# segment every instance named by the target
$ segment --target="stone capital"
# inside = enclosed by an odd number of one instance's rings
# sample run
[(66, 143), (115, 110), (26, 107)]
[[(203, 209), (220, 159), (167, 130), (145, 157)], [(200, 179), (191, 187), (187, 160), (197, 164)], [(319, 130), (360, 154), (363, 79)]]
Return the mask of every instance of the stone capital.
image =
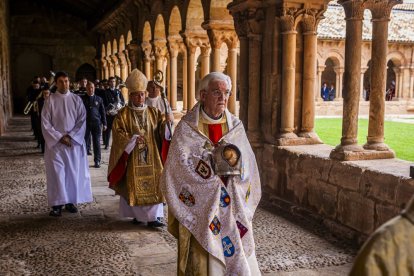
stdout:
[(141, 47), (144, 54), (144, 59), (146, 60), (150, 60), (151, 58), (152, 47), (151, 43), (144, 41), (146, 42), (142, 42)]
[(213, 49), (220, 49), (223, 43), (226, 43), (229, 49), (233, 48), (237, 48), (239, 41), (237, 34), (234, 30), (209, 29), (208, 28), (207, 32), (209, 36), (211, 45)]
[(118, 61), (120, 65), (120, 66), (124, 66), (126, 63), (126, 56), (124, 52), (118, 52), (116, 55), (118, 59)]
[(153, 48), (154, 55), (157, 59), (162, 58), (163, 58), (167, 55), (168, 51), (167, 47), (166, 46), (166, 40), (162, 39), (163, 40), (155, 40), (153, 43), (154, 47)]
[(365, 5), (371, 11), (372, 15), (372, 21), (389, 21), (392, 8), (394, 6), (403, 2), (402, 0), (368, 0)]
[(232, 13), (234, 21), (235, 30), (240, 38), (242, 38), (247, 37), (248, 29), (248, 21), (247, 23), (248, 16), (247, 12), (243, 11), (242, 12)]
[(197, 48), (198, 47), (203, 48), (210, 47), (210, 45), (209, 40), (207, 35), (203, 33), (197, 33), (191, 32), (193, 33), (183, 33), (184, 41), (187, 47), (187, 51), (188, 51), (193, 54), (194, 54)]
[[(295, 8), (283, 8), (279, 11), (280, 15), (279, 17), (281, 25), (281, 30), (283, 33), (287, 33), (296, 32), (296, 28), (298, 15), (302, 12), (299, 9)], [(308, 21), (313, 21), (309, 17)]]
[(316, 35), (317, 26), (318, 26), (320, 20), (324, 18), (322, 14), (326, 11), (324, 10), (310, 9), (305, 9), (303, 15), (301, 22), (302, 23), (303, 31), (304, 35)]
[(343, 6), (345, 13), (346, 17), (345, 20), (363, 20), (363, 16), (365, 7), (365, 0), (339, 0), (338, 3)]

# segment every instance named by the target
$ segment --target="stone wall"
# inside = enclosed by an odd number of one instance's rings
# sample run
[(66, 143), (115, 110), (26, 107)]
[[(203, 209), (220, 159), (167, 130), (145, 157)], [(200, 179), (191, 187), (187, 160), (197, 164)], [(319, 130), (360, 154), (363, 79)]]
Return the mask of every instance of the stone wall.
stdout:
[(11, 54), (14, 61), (12, 69), (13, 75), (12, 81), (13, 89), (14, 108), (16, 113), (21, 113), (26, 103), (26, 90), (30, 83), (34, 75), (43, 75), (49, 78), (49, 70), (56, 71), (62, 70), (68, 72), (71, 79), (75, 79), (76, 71), (81, 65), (87, 63), (93, 66), (96, 54), (96, 50), (94, 46), (94, 37), (86, 31), (86, 23), (77, 18), (56, 12), (32, 12), (40, 9), (32, 8), (28, 5), (16, 6), (13, 6), (13, 15), (11, 18), (11, 36), (12, 50)]
[(264, 192), (264, 199), (285, 210), (317, 219), (335, 234), (350, 240), (361, 242), (379, 226), (399, 213), (414, 193), (414, 179), (409, 178), (409, 162), (397, 159), (341, 162), (329, 159), (329, 154), (333, 147), (326, 145), (276, 147), (272, 145), (267, 145), (256, 150), (261, 170), (261, 179)]
[(8, 120), (12, 114), (12, 107), (10, 85), (10, 55), (9, 32), (10, 25), (9, 22), (10, 18), (9, 13), (9, 8), (7, 0), (0, 0), (0, 135), (3, 134)]
[[(327, 101), (325, 102), (320, 100), (315, 102), (315, 114), (318, 116), (343, 116), (343, 100), (333, 101)], [(390, 101), (385, 101), (385, 115), (395, 115), (414, 114), (414, 99), (406, 100), (402, 100)], [(369, 101), (361, 100), (359, 104), (359, 110), (358, 115), (369, 115)]]

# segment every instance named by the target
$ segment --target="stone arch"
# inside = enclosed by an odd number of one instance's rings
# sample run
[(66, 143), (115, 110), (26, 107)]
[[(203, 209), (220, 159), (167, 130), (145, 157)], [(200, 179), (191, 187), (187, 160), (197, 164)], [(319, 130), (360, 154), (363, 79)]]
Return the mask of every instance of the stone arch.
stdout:
[(114, 54), (118, 53), (118, 44), (116, 39), (113, 39), (113, 41), (112, 54)]
[(157, 16), (154, 28), (154, 40), (164, 39), (165, 41), (166, 37), (166, 30), (164, 22), (164, 19), (162, 15), (161, 14), (157, 14), (159, 15)]
[(143, 30), (143, 34), (142, 41), (145, 42), (150, 42), (152, 39), (152, 35), (150, 23), (149, 21), (145, 21)]
[(120, 52), (124, 51), (126, 46), (125, 43), (124, 35), (121, 35), (119, 41), (119, 52)]
[(202, 24), (204, 20), (204, 9), (201, 0), (189, 0), (187, 11), (185, 15), (185, 29), (193, 32), (197, 32), (206, 33), (206, 31), (202, 28)]
[(327, 57), (326, 59), (330, 58), (333, 62), (335, 67), (339, 67), (343, 68), (344, 66), (344, 60), (343, 55), (336, 51), (331, 51), (325, 56)]
[(109, 40), (107, 43), (106, 52), (106, 56), (108, 57), (112, 54), (112, 50), (111, 50), (112, 48), (111, 43)]
[(169, 27), (168, 32), (169, 36), (179, 35), (179, 34), (182, 29), (182, 21), (180, 12), (178, 7), (176, 6), (174, 6), (171, 11), (169, 21)]
[(398, 67), (399, 67), (407, 63), (406, 62), (404, 55), (400, 52), (398, 51), (394, 51), (389, 53), (388, 53), (387, 57), (387, 61), (391, 60), (397, 68)]
[(233, 1), (229, 0), (213, 0), (210, 2), (210, 6), (208, 10), (208, 16), (209, 20), (232, 21), (234, 20), (227, 9), (227, 5), (231, 2)]
[(130, 44), (133, 38), (132, 39), (132, 34), (131, 30), (128, 30), (126, 42), (126, 45)]

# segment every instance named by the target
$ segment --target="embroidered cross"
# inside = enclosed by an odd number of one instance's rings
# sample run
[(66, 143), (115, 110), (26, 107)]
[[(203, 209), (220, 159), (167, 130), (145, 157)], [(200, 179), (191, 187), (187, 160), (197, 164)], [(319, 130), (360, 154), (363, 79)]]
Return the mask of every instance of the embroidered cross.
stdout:
[(230, 250), (233, 246), (231, 242), (227, 244), (226, 241), (223, 241), (223, 246), (224, 252), (225, 250), (227, 254), (230, 255), (232, 254), (232, 251)]

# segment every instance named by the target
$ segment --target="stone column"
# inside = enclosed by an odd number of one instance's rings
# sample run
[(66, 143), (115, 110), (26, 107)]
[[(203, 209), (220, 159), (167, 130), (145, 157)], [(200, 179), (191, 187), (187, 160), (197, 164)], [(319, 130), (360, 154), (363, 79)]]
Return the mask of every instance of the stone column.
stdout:
[(343, 76), (344, 69), (342, 68), (335, 68), (336, 78), (336, 82), (337, 84), (335, 88), (336, 94), (335, 100), (339, 101), (342, 100), (343, 94), (342, 96)]
[(296, 29), (294, 11), (293, 9), (291, 10), (284, 10), (281, 18), (282, 40), (282, 87), (281, 110), (281, 127), (279, 137), (282, 138), (296, 138), (297, 136), (294, 132), (294, 114), (295, 92), (295, 77), (296, 37)]
[(228, 108), (231, 113), (236, 114), (236, 106), (237, 86), (237, 48), (229, 48), (229, 55), (228, 73), (231, 79), (232, 85), (231, 93), (232, 93), (228, 101)]
[(170, 89), (169, 87), (170, 95), (170, 99), (171, 99), (170, 103), (172, 110), (176, 110), (177, 108), (177, 63), (178, 51), (178, 47), (177, 43), (169, 43), (170, 57)]
[(155, 40), (153, 50), (154, 48), (155, 64), (155, 71), (153, 72), (160, 70), (163, 74), (163, 80), (162, 84), (165, 88), (166, 79), (167, 75), (165, 70), (164, 63), (166, 59), (167, 53), (166, 40), (160, 40)]
[(402, 90), (401, 88), (402, 94), (402, 98), (406, 100), (409, 98), (410, 92), (410, 68), (408, 67), (401, 67), (402, 71)]
[(188, 85), (187, 98), (187, 110), (191, 110), (192, 108), (195, 104), (195, 70), (196, 72), (195, 63), (195, 54), (197, 47), (193, 46), (188, 46), (187, 49), (187, 63), (188, 61), (187, 68), (187, 81)]
[(317, 45), (316, 22), (316, 11), (309, 10), (304, 16), (302, 20), (304, 41), (304, 50), (303, 76), (302, 99), (302, 122), (299, 137), (315, 138), (318, 136), (314, 132), (315, 107), (314, 98), (314, 89), (316, 81), (317, 53)]
[(124, 81), (125, 81), (128, 75), (128, 69), (125, 54), (123, 53), (118, 53), (117, 56), (119, 61), (120, 71), (120, 78)]
[(187, 51), (186, 49), (183, 53), (183, 111), (185, 111), (187, 110), (188, 102), (188, 65), (187, 55)]
[(109, 77), (109, 71), (107, 59), (106, 57), (103, 57), (101, 61), (102, 61), (103, 75), (103, 79), (108, 79)]
[(401, 96), (400, 95), (400, 77), (402, 76), (400, 68), (398, 68), (394, 67), (393, 69), (396, 77), (395, 82), (395, 96), (394, 100), (398, 100)]
[(112, 63), (113, 64), (114, 76), (118, 76), (119, 78), (120, 74), (120, 69), (119, 60), (117, 56), (117, 54), (113, 54), (111, 57)]
[(410, 89), (409, 98), (412, 100), (414, 97), (414, 68), (411, 68), (410, 71)]
[(113, 77), (115, 75), (113, 63), (112, 64), (112, 59), (111, 57), (113, 56), (110, 56), (106, 57), (106, 58), (108, 69), (108, 78), (111, 77)]
[(369, 119), (367, 143), (364, 146), (365, 149), (381, 151), (386, 151), (390, 149), (384, 142), (384, 125), (385, 103), (384, 91), (386, 91), (387, 67), (388, 32), (388, 24), (390, 20), (390, 14), (393, 5), (397, 4), (397, 1), (370, 2), (370, 8), (372, 15), (372, 21), (373, 25), (372, 34), (371, 74), (370, 96)]
[(144, 73), (148, 79), (149, 81), (151, 78), (151, 55), (152, 47), (150, 43), (148, 42), (143, 42), (141, 46), (143, 51), (144, 70), (143, 74)]
[(326, 67), (325, 65), (321, 66), (318, 66), (317, 70), (318, 80), (318, 88), (317, 86), (316, 91), (315, 100), (318, 101), (323, 101), (321, 94), (322, 82), (322, 74)]
[(210, 72), (210, 47), (204, 47), (202, 48), (201, 49), (201, 79)]
[(126, 46), (128, 55), (130, 61), (130, 65), (129, 72), (134, 69), (138, 68), (139, 52), (139, 45), (136, 43), (132, 42)]
[(249, 42), (247, 36), (248, 26), (247, 21), (244, 14), (240, 12), (232, 13), (234, 20), (234, 24), (236, 32), (240, 41), (240, 53), (239, 76), (239, 119), (243, 122), (245, 129), (248, 129), (248, 111), (247, 113), (249, 95), (248, 91), (249, 81), (248, 75), (249, 61), (249, 53), (248, 48)]
[(356, 152), (363, 151), (362, 147), (358, 145), (357, 137), (358, 127), (358, 119), (360, 91), (361, 71), (361, 52), (362, 34), (363, 12), (364, 14), (363, 0), (340, 0), (337, 2), (344, 7), (346, 18), (345, 61), (344, 84), (343, 120), (342, 125), (342, 133), (341, 144), (337, 146), (331, 154), (331, 158), (337, 158), (334, 152), (344, 153), (345, 151)]

